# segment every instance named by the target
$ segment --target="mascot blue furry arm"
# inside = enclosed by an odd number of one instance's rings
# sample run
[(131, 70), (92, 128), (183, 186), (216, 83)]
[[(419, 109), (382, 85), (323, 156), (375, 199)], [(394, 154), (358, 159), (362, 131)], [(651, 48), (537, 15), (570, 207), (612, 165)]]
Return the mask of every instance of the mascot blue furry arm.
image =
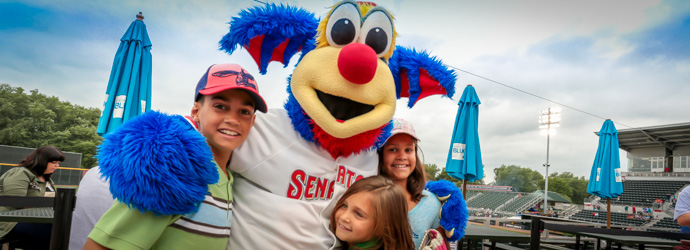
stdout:
[[(319, 22), (310, 11), (291, 6), (270, 4), (241, 11), (230, 23), (230, 29), (220, 42), (220, 49), (231, 54), (243, 47), (257, 63), (260, 74), (266, 74), (270, 61), (277, 61), (287, 66), (291, 58), (301, 52), (294, 70), (287, 81), (287, 99), (282, 110), (271, 110), (267, 113), (257, 115), (255, 125), (246, 142), (234, 151), (230, 166), (235, 175), (234, 192), (233, 228), (229, 248), (246, 249), (253, 248), (276, 249), (294, 248), (315, 249), (333, 248), (338, 244), (335, 237), (328, 229), (332, 205), (355, 180), (378, 174), (378, 159), (376, 151), (390, 134), (397, 99), (406, 97), (410, 108), (427, 96), (439, 94), (451, 98), (455, 89), (455, 73), (436, 58), (420, 50), (396, 46), (397, 34), (391, 13), (382, 7), (370, 2), (341, 1), (335, 4)], [(463, 227), (455, 226), (455, 235), (462, 231)]]
[(469, 214), (465, 200), (457, 186), (451, 182), (446, 180), (440, 180), (438, 181), (430, 181), (425, 185), (425, 189), (437, 195), (438, 199), (443, 203), (441, 210), (439, 212), (441, 220), (440, 219), (440, 224), (446, 231), (446, 235), (449, 241), (456, 241), (460, 239), (464, 236), (467, 223), (469, 218)]
[(154, 111), (149, 111), (125, 123), (115, 131), (105, 136), (104, 142), (99, 146), (98, 155), (101, 173), (110, 183), (110, 191), (114, 198), (127, 205), (142, 212), (151, 212), (157, 215), (176, 215), (196, 212), (208, 191), (208, 185), (218, 182), (219, 176), (212, 158), (212, 154), (205, 138), (182, 116), (165, 114)]

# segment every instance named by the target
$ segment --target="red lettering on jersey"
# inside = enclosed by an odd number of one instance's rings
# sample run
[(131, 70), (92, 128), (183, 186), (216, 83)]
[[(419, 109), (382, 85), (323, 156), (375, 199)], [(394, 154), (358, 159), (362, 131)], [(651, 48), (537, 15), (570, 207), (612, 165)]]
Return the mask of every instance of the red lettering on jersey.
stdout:
[(328, 195), (327, 199), (329, 200), (332, 199), (333, 194), (334, 190), (334, 186), (335, 182), (331, 182), (328, 189)]
[(336, 180), (336, 182), (342, 185), (346, 185), (346, 175), (347, 169), (343, 166), (338, 166), (338, 172)]
[[(316, 197), (319, 199), (326, 199), (327, 191), (327, 189), (329, 185), (329, 180), (324, 178), (317, 182), (316, 191)], [(332, 186), (332, 184), (334, 182), (330, 182)]]
[(315, 187), (315, 182), (317, 182), (317, 178), (313, 176), (310, 175), (307, 177), (306, 188), (304, 196), (306, 200), (311, 200), (315, 198), (315, 194), (314, 190), (316, 186)]
[(354, 172), (353, 171), (347, 170), (347, 179), (346, 186), (349, 188), (354, 181), (354, 180), (356, 176)]
[(358, 175), (355, 181), (355, 182), (360, 180), (364, 178), (364, 176), (360, 175), (359, 176)]
[(293, 199), (302, 200), (329, 200), (333, 198), (334, 192), (334, 186), (336, 183), (344, 187), (348, 188), (355, 182), (364, 178), (364, 176), (358, 174), (341, 165), (337, 169), (336, 180), (308, 174), (302, 170), (295, 170), (291, 175), (286, 197)]
[(287, 195), (288, 198), (297, 199), (301, 199), (303, 191), (304, 184), (306, 176), (305, 172), (301, 170), (298, 170), (294, 171), (291, 177), (291, 181), (288, 188)]

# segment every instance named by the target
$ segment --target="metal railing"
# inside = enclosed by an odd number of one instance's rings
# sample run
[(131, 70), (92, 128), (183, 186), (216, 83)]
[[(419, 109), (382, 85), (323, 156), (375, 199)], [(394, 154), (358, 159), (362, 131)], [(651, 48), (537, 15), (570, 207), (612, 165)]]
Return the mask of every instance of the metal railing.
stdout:
[(627, 177), (690, 177), (690, 172), (626, 172), (622, 173), (622, 176)]
[[(646, 231), (624, 230), (625, 227), (621, 228), (622, 227), (611, 226), (612, 229), (598, 228), (600, 226), (584, 226), (587, 224), (572, 221), (540, 216), (526, 216), (531, 219), (531, 232), (530, 249), (539, 250), (541, 242), (540, 230), (550, 230), (569, 233), (591, 233), (611, 235), (632, 236), (649, 237), (653, 237), (673, 240), (690, 239), (690, 235), (672, 232), (650, 232)], [(524, 215), (522, 219), (526, 219)]]
[[(74, 187), (78, 186), (84, 174), (88, 169), (75, 168), (63, 167), (58, 167), (51, 177), (56, 186), (70, 187)], [(0, 175), (4, 174), (8, 170), (19, 165), (17, 164), (0, 163)]]

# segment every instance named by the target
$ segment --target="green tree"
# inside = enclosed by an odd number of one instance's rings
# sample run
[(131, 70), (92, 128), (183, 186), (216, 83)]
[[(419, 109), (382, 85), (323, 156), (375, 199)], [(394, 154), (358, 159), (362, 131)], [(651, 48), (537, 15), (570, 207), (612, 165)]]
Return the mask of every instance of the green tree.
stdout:
[(53, 145), (64, 151), (82, 153), (82, 168), (90, 168), (98, 164), (94, 157), (98, 146), (103, 138), (97, 135), (96, 130), (101, 110), (94, 108), (88, 108), (61, 101), (57, 97), (41, 94), (36, 90), (31, 90), (27, 94), (22, 87), (13, 87), (8, 84), (0, 84), (0, 144), (34, 148), (46, 145)]
[(468, 184), (477, 185), (485, 185), (484, 179), (480, 179), (476, 180), (472, 182), (468, 182)]
[(554, 177), (549, 179), (550, 183), (553, 178), (557, 178), (564, 181), (569, 188), (569, 192), (559, 193), (567, 196), (576, 204), (583, 204), (585, 198), (590, 195), (586, 192), (588, 181), (583, 177), (577, 177), (573, 174), (569, 172), (564, 172), (560, 174), (554, 173), (552, 176)]
[(435, 165), (437, 164), (424, 164), (424, 168), (427, 180), (430, 181), (436, 181), (439, 170), (439, 168)]
[[(440, 170), (436, 164), (425, 164), (425, 171), (427, 175), (427, 179), (430, 181), (442, 180), (446, 180), (454, 183), (456, 186), (461, 187), (463, 183), (463, 180), (452, 177), (445, 171), (445, 168), (441, 169)], [(473, 182), (468, 182), (468, 184), (481, 185), (485, 184), (484, 183), (483, 179), (480, 179)]]
[[(515, 191), (532, 193), (537, 190), (544, 190), (545, 180), (539, 172), (528, 168), (524, 168), (514, 165), (501, 165), (501, 167), (494, 169), (495, 179), (495, 185), (500, 185), (513, 186)], [(574, 204), (583, 204), (585, 198), (590, 195), (586, 192), (588, 181), (583, 177), (576, 177), (573, 173), (567, 172), (560, 173), (554, 172), (549, 175), (549, 191), (558, 193), (569, 198)]]
[(591, 195), (587, 192), (588, 180), (583, 177), (585, 176), (582, 176), (578, 178), (577, 177), (573, 179), (570, 183), (571, 188), (572, 187), (573, 191), (573, 195), (570, 197), (572, 201), (576, 204), (584, 204), (584, 199), (590, 196)]
[[(582, 177), (577, 177), (573, 174), (569, 172), (564, 172), (559, 174), (558, 172), (553, 172), (555, 173), (550, 174), (549, 181), (549, 191), (555, 192), (567, 197), (571, 199), (572, 202), (576, 204), (583, 204), (585, 198), (590, 195), (586, 192), (588, 181)], [(543, 187), (544, 185), (544, 180), (542, 180), (539, 185)]]
[(569, 185), (569, 181), (563, 178), (558, 177), (556, 172), (555, 174), (550, 175), (549, 178), (549, 183), (548, 190), (551, 192), (555, 192), (569, 198), (572, 196), (572, 189)]
[(437, 180), (446, 180), (454, 183), (456, 186), (461, 187), (463, 182), (462, 180), (456, 179), (450, 176), (445, 170), (445, 169), (446, 168), (442, 169), (440, 174), (438, 175)]
[(494, 169), (495, 179), (495, 185), (504, 186), (512, 186), (516, 191), (521, 192), (533, 192), (539, 189), (543, 189), (543, 185), (539, 186), (540, 180), (543, 184), (543, 175), (536, 171), (528, 168), (524, 168), (514, 165), (501, 165), (501, 167)]

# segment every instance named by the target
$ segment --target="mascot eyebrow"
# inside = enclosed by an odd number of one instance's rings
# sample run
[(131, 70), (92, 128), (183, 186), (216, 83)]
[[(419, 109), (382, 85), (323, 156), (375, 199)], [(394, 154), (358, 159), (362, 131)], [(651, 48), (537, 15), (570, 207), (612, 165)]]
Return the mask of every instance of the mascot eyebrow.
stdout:
[[(331, 9), (327, 15), (322, 22), (320, 22), (318, 29), (318, 33), (316, 41), (318, 47), (329, 46), (326, 36), (324, 34), (326, 30), (326, 26), (329, 21), (331, 17), (332, 12), (340, 5), (347, 4), (352, 4), (356, 6), (359, 3), (352, 1), (343, 1), (331, 7)], [(393, 15), (389, 13), (385, 8), (377, 7), (375, 3), (369, 2), (360, 2), (359, 11), (360, 9), (360, 16), (365, 16), (361, 19), (364, 20), (372, 13), (376, 11), (380, 11), (384, 12), (389, 19), (392, 25), (395, 19)], [(394, 27), (392, 37), (392, 45), (396, 44), (396, 39), (398, 35)], [(382, 57), (387, 61), (392, 55), (394, 50), (390, 50), (387, 54)]]
[[(421, 100), (432, 95), (440, 95), (451, 99), (455, 91), (456, 74), (437, 58), (422, 50), (397, 45), (397, 30), (394, 23), (395, 18), (388, 10), (371, 2), (359, 2), (347, 0), (334, 4), (322, 20), (318, 20), (313, 13), (301, 8), (282, 4), (268, 4), (243, 10), (231, 19), (229, 32), (220, 40), (220, 50), (233, 54), (239, 46), (244, 48), (256, 62), (260, 74), (266, 74), (269, 62), (276, 61), (287, 67), (291, 58), (301, 52), (292, 74), (287, 80), (287, 99), (282, 113), (269, 113), (256, 119), (255, 128), (288, 120), (292, 128), (286, 127), (284, 131), (271, 130), (276, 134), (249, 137), (246, 144), (251, 145), (252, 141), (299, 134), (299, 142), (292, 145), (308, 145), (307, 149), (294, 149), (292, 158), (269, 161), (281, 162), (281, 169), (286, 172), (302, 171), (305, 162), (291, 163), (293, 159), (317, 159), (328, 164), (308, 166), (317, 170), (312, 178), (325, 181), (338, 179), (331, 171), (335, 165), (340, 164), (343, 159), (358, 162), (357, 166), (349, 166), (353, 176), (366, 177), (378, 172), (376, 152), (390, 135), (397, 99), (407, 98), (407, 106), (411, 108)], [(279, 157), (272, 152), (260, 152), (240, 147), (240, 153), (233, 156), (233, 161), (245, 163), (241, 168), (265, 167), (265, 157)], [(450, 232), (449, 239), (456, 240), (462, 237), (467, 219), (465, 209), (454, 216), (446, 215), (441, 224)], [(274, 183), (264, 183), (265, 178), (238, 173), (264, 190), (254, 190), (258, 195)], [(257, 163), (245, 159), (241, 152), (250, 151), (249, 155), (261, 154), (263, 160)], [(450, 195), (450, 188), (431, 188), (445, 191)], [(464, 199), (460, 195), (452, 195), (452, 199)], [(281, 189), (275, 189), (275, 193), (287, 193)], [(315, 225), (303, 225), (311, 230)], [(262, 141), (253, 145), (272, 142)], [(344, 184), (349, 187), (350, 182)]]

